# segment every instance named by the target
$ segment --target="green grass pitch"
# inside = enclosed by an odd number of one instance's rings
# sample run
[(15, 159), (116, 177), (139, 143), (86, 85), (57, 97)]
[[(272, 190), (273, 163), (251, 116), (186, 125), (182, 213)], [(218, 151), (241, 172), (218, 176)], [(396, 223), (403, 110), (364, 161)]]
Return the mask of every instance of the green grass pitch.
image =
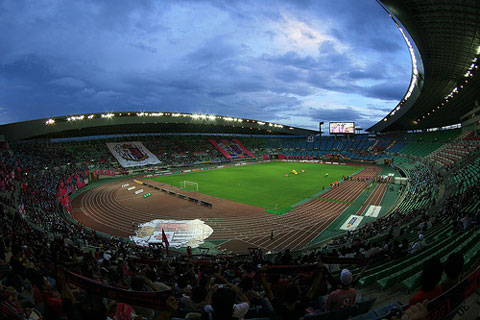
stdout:
[[(269, 162), (260, 164), (248, 165), (167, 176), (151, 178), (150, 179), (174, 186), (179, 188), (183, 181), (190, 181), (198, 183), (198, 192), (209, 195), (271, 210), (282, 210), (307, 198), (321, 191), (330, 187), (330, 183), (341, 180), (343, 176), (348, 176), (362, 169), (363, 167), (339, 165), (327, 165), (307, 163), (277, 162)], [(296, 170), (298, 175), (291, 174), (291, 170)], [(324, 174), (329, 173), (327, 178)], [(302, 168), (305, 172), (301, 172)], [(288, 173), (288, 177), (284, 176)]]

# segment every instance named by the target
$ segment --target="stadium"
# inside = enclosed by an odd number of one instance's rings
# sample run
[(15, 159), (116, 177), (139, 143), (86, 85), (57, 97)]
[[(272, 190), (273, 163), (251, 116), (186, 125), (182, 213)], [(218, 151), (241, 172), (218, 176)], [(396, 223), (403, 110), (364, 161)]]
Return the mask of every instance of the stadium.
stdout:
[(0, 125), (0, 208), (3, 216), (0, 245), (0, 319), (108, 319), (165, 319), (390, 319), (402, 315), (408, 319), (473, 319), (479, 315), (480, 253), (480, 144), (479, 5), (476, 1), (430, 2), (383, 0), (378, 2), (401, 32), (412, 61), (411, 81), (401, 101), (365, 132), (352, 121), (320, 122), (318, 130), (244, 117), (200, 113), (132, 110), (72, 114)]

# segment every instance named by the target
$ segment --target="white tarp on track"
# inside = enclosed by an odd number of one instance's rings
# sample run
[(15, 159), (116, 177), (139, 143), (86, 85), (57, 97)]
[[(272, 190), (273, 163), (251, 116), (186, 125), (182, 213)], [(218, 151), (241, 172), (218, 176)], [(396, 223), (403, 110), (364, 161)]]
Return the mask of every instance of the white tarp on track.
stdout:
[(364, 215), (364, 216), (371, 217), (378, 217), (379, 214), (381, 209), (381, 206), (378, 206), (370, 205), (368, 209)]
[(163, 229), (167, 237), (170, 246), (176, 248), (185, 247), (189, 246), (193, 248), (197, 247), (203, 243), (205, 239), (213, 233), (213, 229), (202, 221), (198, 219), (192, 220), (158, 220), (160, 219), (147, 222), (139, 225), (135, 231), (136, 235), (134, 236), (130, 236), (130, 239), (139, 245), (146, 246), (151, 243), (162, 243), (162, 229)]
[(106, 143), (106, 144), (110, 151), (122, 166), (126, 168), (130, 167), (148, 165), (159, 164), (162, 162), (153, 154), (140, 142), (135, 141), (133, 142), (110, 142)]

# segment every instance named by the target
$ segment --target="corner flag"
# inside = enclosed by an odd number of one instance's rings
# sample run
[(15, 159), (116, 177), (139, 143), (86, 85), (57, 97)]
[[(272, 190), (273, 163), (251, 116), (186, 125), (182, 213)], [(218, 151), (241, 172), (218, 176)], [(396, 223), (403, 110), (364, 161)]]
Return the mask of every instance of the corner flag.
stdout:
[(162, 242), (166, 243), (165, 244), (165, 248), (166, 248), (167, 255), (169, 255), (169, 243), (166, 235), (162, 227)]

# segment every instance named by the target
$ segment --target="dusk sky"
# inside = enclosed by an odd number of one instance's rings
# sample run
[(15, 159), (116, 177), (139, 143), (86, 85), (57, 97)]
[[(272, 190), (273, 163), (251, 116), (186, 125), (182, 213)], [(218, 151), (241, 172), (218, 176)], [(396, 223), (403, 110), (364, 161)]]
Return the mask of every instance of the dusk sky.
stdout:
[(303, 0), (277, 1), (262, 0), (188, 1), (142, 1), (126, 0), (104, 1), (49, 1), (0, 0), (0, 124), (56, 116), (100, 112), (128, 111), (189, 112), (248, 118), (317, 130), (319, 121), (353, 121), (366, 130), (393, 109), (407, 90), (411, 74), (411, 62), (406, 44), (392, 20), (375, 0)]

